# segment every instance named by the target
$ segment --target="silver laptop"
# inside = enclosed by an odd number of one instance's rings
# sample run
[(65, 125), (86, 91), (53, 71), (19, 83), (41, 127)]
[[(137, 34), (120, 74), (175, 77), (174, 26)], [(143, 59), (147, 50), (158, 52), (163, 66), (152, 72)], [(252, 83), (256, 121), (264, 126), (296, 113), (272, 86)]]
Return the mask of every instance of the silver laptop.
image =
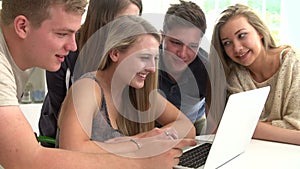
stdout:
[[(184, 150), (184, 154), (180, 158), (180, 164), (173, 168), (179, 169), (198, 168), (213, 169), (221, 167), (222, 165), (226, 165), (226, 163), (243, 153), (250, 142), (254, 132), (261, 113), (267, 98), (270, 90), (269, 86), (261, 88), (234, 94), (230, 96), (227, 103), (221, 120), (216, 134), (211, 142), (199, 141), (199, 144), (193, 147), (188, 148)], [(197, 159), (192, 158), (194, 155)]]

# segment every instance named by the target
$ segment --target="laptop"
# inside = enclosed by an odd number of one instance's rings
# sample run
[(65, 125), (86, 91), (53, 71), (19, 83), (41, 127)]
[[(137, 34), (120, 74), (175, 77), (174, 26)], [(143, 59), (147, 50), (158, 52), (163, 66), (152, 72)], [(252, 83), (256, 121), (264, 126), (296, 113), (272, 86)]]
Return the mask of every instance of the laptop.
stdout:
[(238, 93), (230, 95), (227, 102), (222, 118), (219, 124), (218, 129), (214, 137), (211, 141), (203, 141), (197, 140), (198, 144), (195, 146), (184, 149), (183, 154), (180, 158), (180, 161), (178, 165), (173, 168), (178, 169), (188, 169), (192, 168), (207, 169), (215, 169), (220, 167), (236, 157), (243, 153), (251, 141), (254, 132), (261, 113), (267, 98), (270, 90), (269, 86), (261, 88), (252, 90)]

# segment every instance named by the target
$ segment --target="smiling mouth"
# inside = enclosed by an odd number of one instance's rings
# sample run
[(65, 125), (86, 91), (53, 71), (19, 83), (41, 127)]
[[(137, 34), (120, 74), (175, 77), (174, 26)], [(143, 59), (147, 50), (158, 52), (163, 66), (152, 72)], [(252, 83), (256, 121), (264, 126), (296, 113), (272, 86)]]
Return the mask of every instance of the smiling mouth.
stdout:
[(249, 53), (250, 50), (247, 50), (247, 51), (237, 56), (240, 58), (243, 57), (248, 53)]
[(137, 75), (143, 78), (146, 78), (147, 74), (137, 73)]
[(56, 55), (56, 57), (62, 58), (66, 57), (63, 55)]

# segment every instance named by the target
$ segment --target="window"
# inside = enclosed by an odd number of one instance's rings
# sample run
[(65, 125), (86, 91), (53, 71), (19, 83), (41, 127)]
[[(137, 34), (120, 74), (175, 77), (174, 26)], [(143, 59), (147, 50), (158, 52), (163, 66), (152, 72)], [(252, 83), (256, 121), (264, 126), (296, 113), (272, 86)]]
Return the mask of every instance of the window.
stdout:
[[(288, 0), (284, 2), (284, 4), (282, 0), (191, 0), (200, 6), (204, 11), (206, 15), (207, 19), (207, 32), (205, 36), (209, 43), (211, 36), (212, 30), (216, 19), (220, 12), (228, 6), (232, 4), (239, 3), (246, 4), (252, 8), (258, 13), (268, 26), (277, 45), (282, 44), (289, 44), (295, 47), (300, 48), (300, 42), (298, 47), (296, 41), (300, 38), (300, 34), (298, 33), (297, 24), (298, 17), (297, 11), (300, 9), (296, 8), (300, 5), (300, 1), (294, 1)], [(142, 0), (144, 9), (143, 13), (154, 13), (165, 14), (166, 11), (170, 4), (179, 3), (179, 0)], [(207, 49), (207, 46), (203, 48)]]

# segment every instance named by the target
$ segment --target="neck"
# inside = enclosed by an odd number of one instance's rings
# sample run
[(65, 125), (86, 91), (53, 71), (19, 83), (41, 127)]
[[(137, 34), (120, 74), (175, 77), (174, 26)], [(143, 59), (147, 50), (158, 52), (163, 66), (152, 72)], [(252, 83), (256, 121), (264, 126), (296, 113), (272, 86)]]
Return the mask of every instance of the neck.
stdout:
[(121, 85), (123, 84), (114, 81), (112, 84), (112, 79), (114, 74), (112, 70), (109, 68), (103, 71), (97, 71), (97, 72), (96, 76), (103, 90), (106, 99), (109, 99), (113, 101), (114, 105), (120, 105), (121, 101), (122, 102), (121, 98), (123, 90), (124, 90), (124, 86)]
[[(25, 54), (23, 49), (22, 48), (23, 45), (21, 44), (23, 40), (18, 37), (10, 26), (5, 26), (1, 25), (2, 33), (3, 31), (3, 36), (5, 40), (10, 53), (15, 63), (21, 70), (25, 70), (32, 67), (33, 66), (25, 65), (30, 62), (28, 62), (26, 56), (24, 56)], [(25, 59), (25, 60), (23, 59), (24, 57)]]
[(271, 49), (267, 51), (262, 52), (258, 57), (253, 64), (248, 67), (249, 70), (251, 75), (255, 81), (260, 82), (261, 82), (265, 81), (271, 77), (277, 72), (280, 67), (280, 61), (279, 56), (281, 51), (280, 48), (275, 48), (277, 49)]

